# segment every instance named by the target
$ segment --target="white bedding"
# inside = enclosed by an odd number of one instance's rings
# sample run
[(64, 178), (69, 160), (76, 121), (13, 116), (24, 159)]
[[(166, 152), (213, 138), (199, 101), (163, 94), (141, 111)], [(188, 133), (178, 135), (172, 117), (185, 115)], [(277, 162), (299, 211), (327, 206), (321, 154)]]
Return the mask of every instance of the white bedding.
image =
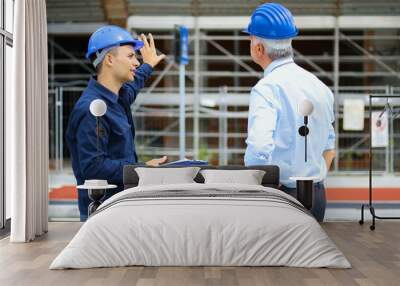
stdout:
[[(279, 190), (260, 186), (231, 184), (193, 184), (136, 187), (124, 191), (112, 197), (103, 203), (95, 214), (89, 218), (72, 240), (51, 264), (49, 269), (105, 267), (136, 265), (155, 266), (277, 266), (351, 268), (350, 264), (341, 252), (330, 239), (314, 218), (298, 206), (299, 202)], [(134, 198), (141, 192), (170, 191), (174, 190), (188, 191), (201, 193), (214, 192), (262, 191), (272, 199), (257, 197), (242, 197), (228, 196), (224, 197), (194, 196), (182, 196), (151, 198)]]

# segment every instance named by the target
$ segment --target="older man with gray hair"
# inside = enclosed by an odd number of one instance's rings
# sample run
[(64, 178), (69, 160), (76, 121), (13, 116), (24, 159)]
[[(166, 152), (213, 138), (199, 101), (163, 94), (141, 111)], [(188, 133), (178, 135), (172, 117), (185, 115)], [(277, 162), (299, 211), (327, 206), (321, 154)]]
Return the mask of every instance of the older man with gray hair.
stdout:
[[(264, 76), (252, 89), (250, 99), (249, 109), (247, 147), (244, 160), (246, 165), (264, 165), (271, 164), (280, 166), (280, 179), (282, 190), (291, 195), (297, 197), (296, 182), (289, 177), (315, 177), (313, 206), (311, 211), (318, 221), (323, 221), (326, 204), (325, 189), (323, 183), (335, 155), (335, 134), (333, 126), (334, 118), (333, 107), (334, 97), (329, 88), (311, 73), (294, 63), (293, 59), (292, 40), (298, 33), (293, 17), (289, 10), (277, 3), (267, 3), (258, 7), (253, 13), (248, 27), (244, 32), (250, 35), (250, 48), (252, 60), (264, 69)], [(309, 119), (308, 149), (303, 137), (297, 132), (304, 122), (304, 118), (298, 111), (300, 103), (305, 101), (309, 102), (315, 108)], [(307, 147), (308, 161), (304, 161), (304, 151)]]

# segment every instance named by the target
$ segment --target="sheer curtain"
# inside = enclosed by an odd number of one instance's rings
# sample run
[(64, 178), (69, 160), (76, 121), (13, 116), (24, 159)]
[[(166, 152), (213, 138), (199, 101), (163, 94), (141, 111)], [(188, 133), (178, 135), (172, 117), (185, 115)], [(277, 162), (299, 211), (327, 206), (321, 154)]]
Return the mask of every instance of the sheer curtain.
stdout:
[(13, 83), (13, 93), (6, 98), (6, 187), (11, 189), (11, 233), (10, 242), (26, 242), (30, 241), (46, 232), (48, 228), (48, 71), (46, 7), (45, 0), (20, 0), (15, 2), (14, 33), (14, 43), (13, 54), (14, 60)]

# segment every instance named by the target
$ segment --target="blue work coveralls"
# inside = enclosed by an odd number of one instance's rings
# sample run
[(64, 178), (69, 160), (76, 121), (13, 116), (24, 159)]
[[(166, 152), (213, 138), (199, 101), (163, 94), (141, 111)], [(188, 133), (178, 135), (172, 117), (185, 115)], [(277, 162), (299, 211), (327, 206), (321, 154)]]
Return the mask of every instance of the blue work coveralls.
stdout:
[[(123, 166), (127, 164), (132, 164), (137, 163), (137, 157), (134, 140), (135, 136), (135, 130), (130, 106), (135, 101), (140, 89), (144, 87), (144, 83), (150, 76), (153, 70), (151, 66), (147, 64), (142, 64), (136, 72), (134, 81), (130, 82), (124, 84), (117, 95), (99, 83), (95, 78), (91, 78), (88, 85), (75, 105), (69, 119), (66, 135), (66, 140), (71, 153), (72, 167), (78, 185), (84, 184), (84, 181), (90, 179), (99, 179), (108, 180), (108, 183), (117, 185), (119, 187), (107, 191), (106, 199), (114, 194), (123, 190)], [(104, 116), (99, 118), (99, 125), (98, 138), (96, 134), (96, 117), (91, 114), (89, 108), (91, 102), (96, 99), (103, 99), (107, 106), (107, 110)], [(87, 220), (89, 200), (86, 190), (78, 189), (78, 202), (81, 222)]]

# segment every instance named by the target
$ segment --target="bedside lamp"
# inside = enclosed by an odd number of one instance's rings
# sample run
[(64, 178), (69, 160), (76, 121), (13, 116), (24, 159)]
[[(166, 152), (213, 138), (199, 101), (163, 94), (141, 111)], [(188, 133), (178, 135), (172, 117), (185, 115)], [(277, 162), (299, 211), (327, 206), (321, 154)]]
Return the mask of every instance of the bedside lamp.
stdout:
[[(313, 184), (317, 177), (290, 177), (291, 180), (296, 181), (297, 198), (309, 211), (312, 207), (313, 203)], [(298, 113), (304, 117), (304, 125), (300, 127), (298, 131), (301, 136), (305, 137), (305, 162), (307, 162), (307, 135), (309, 134), (308, 121), (308, 116), (314, 111), (314, 107), (311, 101), (305, 99), (299, 103), (298, 108)]]
[[(104, 199), (107, 189), (116, 188), (117, 186), (108, 184), (107, 180), (91, 179), (93, 180), (85, 180), (84, 185), (77, 186), (78, 189), (88, 189), (88, 195), (92, 202), (88, 205), (88, 217), (100, 206), (102, 198)], [(102, 99), (96, 99), (91, 102), (89, 109), (91, 113), (96, 119), (96, 133), (97, 163), (99, 160), (99, 145), (100, 127), (100, 123), (99, 119), (106, 113), (107, 109), (107, 105)]]
[(298, 113), (302, 116), (304, 117), (304, 125), (300, 127), (298, 131), (301, 136), (305, 137), (305, 162), (307, 162), (307, 136), (309, 133), (309, 129), (307, 125), (308, 123), (308, 116), (313, 112), (314, 108), (312, 102), (306, 99), (305, 98), (298, 106)]

